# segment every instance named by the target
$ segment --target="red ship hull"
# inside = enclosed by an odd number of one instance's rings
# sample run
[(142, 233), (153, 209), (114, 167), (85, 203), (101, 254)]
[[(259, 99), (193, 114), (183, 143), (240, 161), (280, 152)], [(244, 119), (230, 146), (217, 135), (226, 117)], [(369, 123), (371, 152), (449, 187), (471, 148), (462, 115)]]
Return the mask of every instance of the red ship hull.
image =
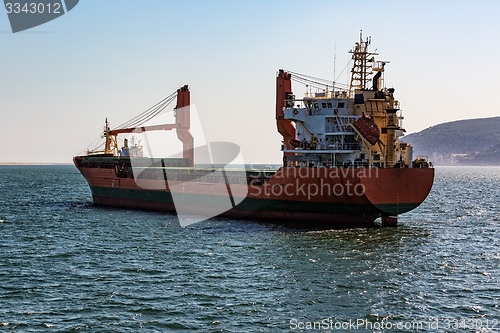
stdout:
[[(120, 177), (115, 168), (87, 167), (81, 162), (87, 157), (76, 157), (75, 164), (87, 181), (91, 189), (94, 203), (98, 205), (128, 208), (174, 212), (179, 209), (196, 214), (215, 216), (219, 215), (240, 218), (277, 220), (293, 223), (299, 223), (305, 226), (319, 223), (331, 226), (342, 225), (364, 225), (371, 224), (379, 217), (396, 216), (416, 208), (424, 201), (431, 189), (434, 177), (434, 168), (394, 168), (388, 169), (366, 168), (310, 168), (282, 167), (263, 184), (251, 182), (224, 184), (190, 181), (184, 182), (161, 179), (142, 179), (139, 186), (137, 181), (133, 178)], [(233, 190), (232, 202), (240, 202), (222, 213), (216, 202), (220, 199), (221, 205), (227, 196), (229, 185)], [(182, 183), (182, 196), (187, 199), (180, 203), (172, 200), (172, 188), (176, 188)], [(247, 193), (244, 198), (233, 193)]]

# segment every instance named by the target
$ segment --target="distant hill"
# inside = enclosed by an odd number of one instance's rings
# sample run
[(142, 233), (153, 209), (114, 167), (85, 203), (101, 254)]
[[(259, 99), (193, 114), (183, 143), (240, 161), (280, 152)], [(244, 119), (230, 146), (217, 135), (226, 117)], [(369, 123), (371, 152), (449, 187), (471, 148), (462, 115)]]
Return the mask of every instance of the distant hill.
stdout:
[(418, 155), (426, 155), (437, 165), (495, 165), (500, 166), (500, 117), (473, 119), (456, 121), (445, 123), (430, 127), (422, 131), (404, 136), (401, 140), (410, 143), (414, 148), (414, 157)]

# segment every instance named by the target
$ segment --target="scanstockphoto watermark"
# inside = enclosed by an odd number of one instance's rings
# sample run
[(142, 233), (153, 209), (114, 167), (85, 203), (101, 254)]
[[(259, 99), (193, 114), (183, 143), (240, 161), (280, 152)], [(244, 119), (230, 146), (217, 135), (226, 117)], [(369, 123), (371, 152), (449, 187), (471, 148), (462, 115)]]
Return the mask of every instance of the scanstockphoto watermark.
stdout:
[(293, 331), (313, 331), (317, 330), (342, 331), (371, 330), (369, 331), (392, 330), (419, 331), (424, 330), (452, 330), (456, 331), (461, 330), (500, 330), (500, 324), (498, 319), (476, 318), (430, 318), (422, 320), (417, 320), (397, 321), (386, 319), (379, 321), (372, 321), (363, 318), (344, 320), (335, 320), (331, 318), (327, 318), (317, 321), (302, 321), (294, 318), (289, 321), (289, 328)]
[[(312, 200), (319, 197), (361, 197), (365, 195), (366, 189), (365, 184), (363, 184), (363, 179), (375, 179), (379, 177), (379, 169), (375, 168), (301, 168), (292, 167), (288, 168), (282, 168), (273, 174), (266, 170), (259, 171), (263, 174), (256, 176), (249, 184), (250, 187), (249, 196), (253, 196), (258, 197), (264, 194), (275, 197), (285, 196), (307, 198), (307, 200)], [(272, 176), (276, 182), (268, 187), (261, 187), (261, 179)]]
[(317, 197), (333, 196), (340, 197), (347, 196), (349, 197), (356, 196), (360, 197), (365, 195), (366, 188), (364, 184), (352, 182), (348, 180), (342, 183), (332, 183), (327, 180), (320, 178), (316, 183), (306, 183), (297, 178), (291, 182), (275, 184), (271, 185), (268, 190), (259, 185), (259, 180), (252, 180), (250, 183), (250, 187), (253, 191), (249, 191), (249, 195), (258, 197), (265, 193), (270, 196), (277, 197), (283, 196), (292, 197), (305, 197), (309, 201)]
[(281, 168), (277, 171), (269, 167), (266, 168), (250, 168), (254, 171), (258, 172), (258, 175), (263, 177), (272, 176), (277, 179), (292, 178), (308, 179), (321, 178), (327, 178), (336, 179), (341, 178), (345, 179), (352, 178), (357, 178), (361, 179), (366, 178), (379, 178), (379, 168), (339, 168), (317, 167), (287, 167)]
[(8, 16), (12, 31), (14, 33), (26, 30), (40, 25), (46, 23), (59, 17), (70, 11), (78, 4), (79, 0), (4, 0), (5, 9)]

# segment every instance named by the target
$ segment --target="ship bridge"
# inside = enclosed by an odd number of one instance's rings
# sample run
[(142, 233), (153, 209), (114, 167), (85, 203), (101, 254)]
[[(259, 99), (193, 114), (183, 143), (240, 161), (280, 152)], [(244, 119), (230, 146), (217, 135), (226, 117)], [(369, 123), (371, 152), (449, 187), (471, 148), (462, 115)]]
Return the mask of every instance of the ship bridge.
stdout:
[(292, 149), (283, 148), (283, 153), (293, 153), (293, 156), (288, 156), (287, 161), (316, 166), (343, 165), (349, 160), (354, 160), (357, 153), (361, 152), (361, 145), (356, 140), (356, 132), (351, 125), (361, 117), (353, 113), (353, 99), (346, 98), (346, 92), (322, 92), (313, 94), (309, 93), (302, 99), (296, 99), (289, 95), (288, 106), (284, 110), (284, 119), (295, 122), (295, 139), (292, 143)]
[[(375, 61), (374, 57), (377, 53), (368, 52), (369, 38), (364, 42), (360, 33), (360, 40), (351, 52), (353, 64), (350, 85), (343, 86), (335, 82), (280, 69), (277, 76), (276, 117), (278, 131), (284, 137), (282, 146), (284, 166), (315, 167), (366, 167), (399, 168), (412, 167), (412, 146), (398, 140), (404, 133), (401, 122), (403, 118), (401, 114), (400, 104), (394, 97), (394, 88), (384, 88), (384, 72), (387, 61)], [(291, 88), (291, 80), (306, 85), (306, 95), (301, 99), (296, 99)], [(312, 89), (318, 89), (313, 94)]]

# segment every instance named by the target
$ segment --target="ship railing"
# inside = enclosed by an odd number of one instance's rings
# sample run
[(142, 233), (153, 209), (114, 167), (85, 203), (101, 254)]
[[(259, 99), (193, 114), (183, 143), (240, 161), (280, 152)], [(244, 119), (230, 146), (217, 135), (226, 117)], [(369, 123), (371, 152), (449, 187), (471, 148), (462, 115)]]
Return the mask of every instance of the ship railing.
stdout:
[(350, 127), (338, 125), (330, 125), (325, 127), (325, 129), (327, 133), (340, 132), (354, 132), (353, 128), (349, 126)]
[(286, 152), (295, 151), (315, 151), (315, 152), (336, 150), (339, 151), (352, 151), (361, 150), (361, 147), (359, 143), (343, 143), (345, 144), (337, 143), (331, 144), (325, 147), (319, 144), (315, 145), (311, 145), (307, 143), (305, 146), (301, 145), (297, 147), (293, 147), (290, 149), (286, 149), (286, 145), (282, 145), (281, 150)]
[(317, 99), (327, 99), (331, 98), (344, 99), (348, 97), (348, 95), (347, 91), (341, 90), (334, 90), (336, 91), (328, 90), (329, 91), (324, 90), (320, 92), (315, 92), (309, 91), (305, 92), (304, 97), (304, 98)]
[(360, 150), (360, 144), (358, 143), (343, 143), (342, 146), (341, 150)]
[(328, 146), (328, 150), (350, 150), (348, 151), (355, 150), (360, 150), (360, 144), (358, 143), (335, 143)]

